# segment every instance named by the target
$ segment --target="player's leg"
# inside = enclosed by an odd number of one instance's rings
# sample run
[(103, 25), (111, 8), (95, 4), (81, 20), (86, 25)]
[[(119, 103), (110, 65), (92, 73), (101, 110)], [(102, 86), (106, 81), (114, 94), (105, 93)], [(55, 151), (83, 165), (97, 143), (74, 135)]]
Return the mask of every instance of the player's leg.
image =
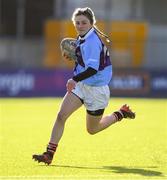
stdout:
[(75, 111), (80, 107), (82, 106), (82, 102), (81, 101), (77, 96), (72, 93), (67, 93), (63, 99), (63, 101), (57, 116), (54, 126), (52, 131), (50, 140), (48, 145), (47, 148), (46, 152), (45, 152), (42, 154), (37, 155), (33, 155), (33, 159), (34, 159), (39, 162), (43, 162), (49, 165), (52, 161), (53, 157), (58, 145), (58, 143), (60, 140), (63, 134), (65, 123), (68, 117)]
[(108, 86), (103, 86), (97, 87), (89, 86), (85, 85), (84, 90), (85, 91), (84, 94), (86, 94), (84, 101), (84, 105), (86, 106), (87, 112), (87, 118), (86, 116), (87, 122), (87, 129), (90, 134), (94, 134), (105, 129), (116, 122), (121, 120), (124, 118), (128, 118), (132, 119), (135, 118), (135, 114), (129, 109), (129, 106), (125, 105), (124, 105), (117, 111), (107, 116), (103, 116), (104, 109), (107, 107), (110, 99), (110, 91)]
[(94, 115), (89, 112), (91, 111), (87, 112), (86, 119), (86, 125), (88, 133), (92, 134), (96, 134), (97, 132), (102, 131), (102, 130), (107, 128), (108, 127), (112, 124), (116, 122), (117, 122), (117, 120), (115, 116), (113, 115), (111, 115), (103, 117), (103, 113), (102, 115)]
[(60, 110), (57, 116), (57, 118), (54, 125), (51, 136), (50, 141), (51, 142), (57, 144), (58, 144), (58, 143), (62, 136), (64, 130), (64, 126), (66, 121), (71, 114), (79, 108), (81, 107), (83, 103), (82, 102), (79, 98), (80, 97), (78, 97), (72, 93), (67, 93), (64, 98), (62, 104), (60, 108)]
[[(128, 105), (124, 105), (117, 111), (116, 111), (110, 115), (104, 116), (103, 115), (102, 110), (92, 111), (87, 111), (86, 121), (87, 127), (87, 131), (91, 134), (95, 134), (105, 129), (111, 125), (117, 122), (122, 120), (124, 118), (134, 119), (135, 117), (135, 113), (131, 111), (131, 110)], [(98, 113), (101, 112), (101, 115)]]

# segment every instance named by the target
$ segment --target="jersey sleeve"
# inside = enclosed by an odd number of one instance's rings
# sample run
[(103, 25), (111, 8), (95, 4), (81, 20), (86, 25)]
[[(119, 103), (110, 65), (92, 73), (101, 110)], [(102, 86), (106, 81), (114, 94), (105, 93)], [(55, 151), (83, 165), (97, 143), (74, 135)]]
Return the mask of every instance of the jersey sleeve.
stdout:
[(89, 68), (84, 71), (84, 72), (77, 74), (79, 75), (73, 76), (73, 78), (72, 79), (77, 82), (81, 81), (90, 77), (96, 74), (98, 72), (96, 70), (90, 67), (88, 67)]

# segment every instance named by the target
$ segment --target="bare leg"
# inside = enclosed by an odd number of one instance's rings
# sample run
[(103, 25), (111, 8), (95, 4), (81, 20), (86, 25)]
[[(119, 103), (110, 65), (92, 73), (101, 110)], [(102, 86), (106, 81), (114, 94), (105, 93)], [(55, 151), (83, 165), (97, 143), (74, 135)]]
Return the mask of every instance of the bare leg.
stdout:
[(93, 116), (87, 113), (87, 130), (90, 134), (94, 134), (105, 129), (111, 125), (118, 121), (116, 117), (114, 117), (116, 116), (112, 114), (107, 116), (101, 117), (103, 116)]
[(65, 123), (68, 117), (75, 111), (82, 106), (82, 104), (79, 98), (72, 93), (67, 93), (64, 98), (58, 114), (57, 117), (57, 118), (54, 125), (51, 136), (50, 141), (51, 142), (55, 144), (59, 144), (58, 143), (60, 140), (63, 134)]
[(134, 119), (136, 115), (135, 114), (129, 107), (126, 103), (125, 105), (124, 105), (119, 109), (121, 110), (116, 111), (110, 115), (102, 117), (102, 115), (100, 116), (94, 116), (87, 113), (87, 130), (90, 134), (94, 134), (101, 131), (105, 129), (111, 125), (117, 122), (122, 120), (124, 118)]
[(66, 95), (65, 95), (61, 106), (58, 114), (57, 117), (56, 121), (53, 128), (49, 144), (47, 146), (47, 151), (42, 154), (34, 154), (32, 157), (35, 161), (42, 162), (49, 165), (52, 162), (54, 154), (55, 153), (59, 142), (63, 134), (65, 123), (68, 117), (75, 111), (80, 107), (81, 107), (82, 103), (78, 97), (71, 93), (66, 93)]
[[(76, 110), (82, 105), (82, 103), (78, 97), (71, 93), (67, 93), (64, 98), (54, 126), (52, 132), (50, 141), (47, 147), (47, 151), (42, 154), (36, 155), (35, 153), (32, 157), (35, 161), (42, 162), (49, 165), (52, 162), (54, 154), (56, 151), (57, 146), (63, 134), (65, 123), (68, 117)], [(105, 129), (116, 122), (121, 120), (124, 118), (134, 119), (136, 115), (135, 114), (135, 113), (131, 111), (127, 105), (126, 104), (121, 107), (119, 111), (115, 111), (114, 113), (108, 116), (102, 117), (102, 115), (100, 116), (94, 116), (87, 113), (87, 118), (86, 116), (87, 122), (87, 130), (90, 134), (94, 134), (99, 132)]]

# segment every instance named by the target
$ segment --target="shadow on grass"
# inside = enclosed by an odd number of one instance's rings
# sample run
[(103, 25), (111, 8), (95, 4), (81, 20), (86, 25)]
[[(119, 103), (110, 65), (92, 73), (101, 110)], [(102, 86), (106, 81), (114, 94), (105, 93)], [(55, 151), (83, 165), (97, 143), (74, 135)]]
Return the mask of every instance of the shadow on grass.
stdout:
[(113, 173), (124, 174), (136, 174), (144, 176), (149, 176), (164, 177), (163, 173), (158, 171), (152, 170), (148, 170), (148, 168), (158, 168), (154, 166), (142, 167), (130, 167), (114, 166), (110, 166), (94, 167), (80, 166), (64, 165), (51, 165), (49, 166), (60, 168), (67, 168), (88, 169), (95, 169), (106, 170)]
[(134, 168), (129, 167), (115, 166), (105, 166), (102, 168), (109, 170), (110, 170), (115, 173), (124, 174), (124, 173), (129, 174), (136, 174), (144, 176), (158, 176), (162, 177), (164, 176), (163, 173), (158, 171), (145, 169), (141, 168), (137, 168), (133, 167)]

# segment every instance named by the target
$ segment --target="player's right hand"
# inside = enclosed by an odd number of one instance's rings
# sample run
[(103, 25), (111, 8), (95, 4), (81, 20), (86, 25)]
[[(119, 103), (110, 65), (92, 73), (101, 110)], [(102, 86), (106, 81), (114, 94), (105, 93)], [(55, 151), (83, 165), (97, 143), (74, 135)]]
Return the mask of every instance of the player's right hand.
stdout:
[(69, 79), (67, 82), (66, 86), (67, 90), (67, 92), (71, 92), (75, 87), (77, 82), (72, 79)]

